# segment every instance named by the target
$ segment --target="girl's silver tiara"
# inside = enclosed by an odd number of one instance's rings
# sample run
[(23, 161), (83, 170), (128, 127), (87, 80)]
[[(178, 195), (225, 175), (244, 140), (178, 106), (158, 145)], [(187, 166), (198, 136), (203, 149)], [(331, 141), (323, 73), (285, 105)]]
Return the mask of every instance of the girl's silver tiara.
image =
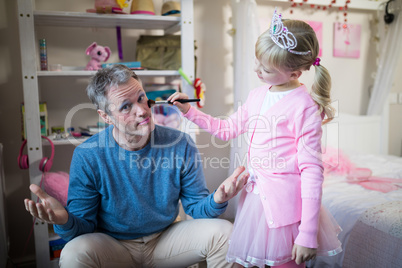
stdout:
[(294, 35), (283, 25), (282, 20), (282, 15), (277, 13), (276, 9), (275, 9), (270, 28), (270, 36), (273, 41), (276, 44), (283, 49), (285, 49), (290, 52), (294, 54), (301, 55), (306, 55), (311, 54), (310, 50), (303, 52), (301, 52), (293, 50), (293, 49), (297, 47), (297, 41)]

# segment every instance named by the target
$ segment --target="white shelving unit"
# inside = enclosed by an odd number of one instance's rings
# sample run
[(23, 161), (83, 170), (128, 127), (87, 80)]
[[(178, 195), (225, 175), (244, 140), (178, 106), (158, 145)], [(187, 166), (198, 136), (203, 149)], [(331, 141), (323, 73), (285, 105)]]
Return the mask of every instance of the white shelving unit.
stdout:
[[(39, 109), (39, 90), (38, 79), (65, 77), (75, 78), (92, 76), (95, 71), (65, 71), (55, 72), (38, 70), (39, 64), (39, 58), (36, 47), (38, 43), (38, 39), (35, 35), (36, 26), (67, 27), (114, 28), (118, 25), (122, 28), (139, 29), (154, 29), (163, 30), (166, 35), (181, 31), (182, 70), (194, 81), (194, 51), (193, 6), (193, 0), (181, 0), (181, 17), (175, 17), (119, 14), (102, 14), (75, 12), (45, 11), (35, 10), (35, 0), (18, 0), (18, 7), (19, 29), (22, 69), (23, 91), (26, 115), (25, 120), (27, 132), (27, 144), (29, 160), (29, 169), (30, 183), (40, 184), (42, 174), (39, 170), (39, 163), (43, 156), (42, 147), (46, 142), (41, 139)], [(50, 261), (48, 224), (36, 221), (34, 228), (36, 259), (37, 267), (43, 268), (50, 267), (58, 267), (58, 260)], [(135, 71), (141, 77), (166, 77), (179, 78), (178, 71), (145, 71)], [(183, 80), (182, 85), (182, 90), (192, 96), (194, 89)], [(81, 141), (75, 139), (75, 142), (67, 141), (55, 142), (55, 145), (62, 144), (68, 144), (75, 145)], [(36, 200), (36, 196), (32, 195), (32, 200)]]

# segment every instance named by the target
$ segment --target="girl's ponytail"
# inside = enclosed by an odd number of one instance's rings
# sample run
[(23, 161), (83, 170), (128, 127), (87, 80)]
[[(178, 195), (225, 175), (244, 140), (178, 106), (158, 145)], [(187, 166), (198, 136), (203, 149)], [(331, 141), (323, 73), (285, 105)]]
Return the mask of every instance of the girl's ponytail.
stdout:
[(335, 110), (333, 106), (331, 106), (331, 98), (330, 94), (331, 88), (331, 77), (327, 69), (319, 63), (319, 58), (317, 58), (314, 64), (315, 68), (315, 73), (314, 80), (310, 94), (314, 101), (319, 105), (320, 114), (323, 110), (327, 118), (324, 119), (322, 124), (325, 124), (329, 122), (333, 119), (335, 114)]

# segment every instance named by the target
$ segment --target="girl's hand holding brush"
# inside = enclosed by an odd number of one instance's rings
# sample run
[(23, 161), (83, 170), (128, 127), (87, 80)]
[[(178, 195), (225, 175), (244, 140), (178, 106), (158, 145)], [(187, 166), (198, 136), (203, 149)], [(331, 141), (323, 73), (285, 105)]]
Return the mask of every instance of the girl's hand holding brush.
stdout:
[(171, 102), (184, 114), (186, 114), (190, 108), (192, 106), (188, 103), (181, 103), (177, 100), (186, 99), (188, 99), (188, 95), (184, 94), (186, 93), (177, 92), (173, 94), (166, 100)]

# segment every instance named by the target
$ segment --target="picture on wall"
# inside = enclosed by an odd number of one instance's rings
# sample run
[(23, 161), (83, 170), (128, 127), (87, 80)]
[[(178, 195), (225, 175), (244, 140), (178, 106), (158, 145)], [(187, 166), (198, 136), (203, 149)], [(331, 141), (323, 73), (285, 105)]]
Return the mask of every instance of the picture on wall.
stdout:
[(322, 56), (323, 42), (323, 24), (322, 22), (310, 21), (306, 21), (313, 29), (315, 31), (319, 44), (319, 52), (318, 56), (320, 57)]
[(345, 24), (341, 22), (334, 22), (334, 36), (333, 57), (360, 58), (360, 52), (361, 30), (361, 25), (357, 24)]

